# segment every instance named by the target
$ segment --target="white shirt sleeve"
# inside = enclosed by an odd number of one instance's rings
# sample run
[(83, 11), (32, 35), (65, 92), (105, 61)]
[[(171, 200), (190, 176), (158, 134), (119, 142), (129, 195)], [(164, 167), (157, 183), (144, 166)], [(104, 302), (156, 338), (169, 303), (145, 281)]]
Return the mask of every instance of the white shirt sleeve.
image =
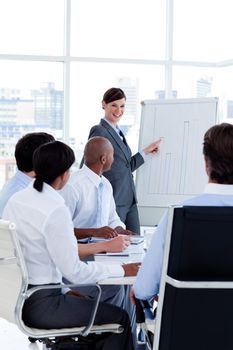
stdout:
[(111, 265), (107, 266), (106, 264), (98, 263), (97, 262), (88, 264), (79, 260), (77, 241), (73, 233), (73, 226), (68, 209), (63, 206), (61, 206), (54, 211), (45, 224), (43, 231), (48, 251), (55, 265), (66, 279), (73, 283), (92, 283), (111, 277), (121, 277), (125, 274), (121, 265)]

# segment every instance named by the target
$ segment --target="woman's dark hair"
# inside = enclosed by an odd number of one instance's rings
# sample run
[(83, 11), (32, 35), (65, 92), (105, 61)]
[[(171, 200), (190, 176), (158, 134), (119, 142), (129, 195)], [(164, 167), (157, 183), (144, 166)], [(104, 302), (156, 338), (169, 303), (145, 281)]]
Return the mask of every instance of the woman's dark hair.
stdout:
[(54, 141), (42, 145), (37, 148), (34, 153), (33, 158), (33, 167), (36, 174), (35, 179), (33, 186), (37, 191), (42, 192), (44, 182), (50, 185), (55, 181), (57, 177), (61, 175), (71, 167), (75, 160), (74, 152), (69, 146), (59, 141)]
[(203, 150), (203, 154), (205, 155), (208, 167), (210, 179), (215, 181), (220, 184), (233, 184), (233, 125), (226, 123), (221, 123), (223, 124), (216, 125), (212, 127), (205, 133), (204, 137)]
[(109, 103), (117, 100), (124, 99), (122, 98), (126, 99), (126, 98), (125, 94), (123, 90), (119, 88), (114, 88), (114, 87), (109, 89), (104, 93), (103, 100), (105, 103)]

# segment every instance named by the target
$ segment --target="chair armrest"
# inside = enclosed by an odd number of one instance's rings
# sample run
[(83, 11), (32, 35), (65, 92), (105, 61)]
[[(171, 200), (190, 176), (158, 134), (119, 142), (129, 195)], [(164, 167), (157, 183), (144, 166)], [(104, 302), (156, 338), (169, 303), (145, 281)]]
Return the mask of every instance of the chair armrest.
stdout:
[(100, 300), (101, 294), (102, 292), (100, 286), (97, 284), (57, 284), (55, 285), (44, 285), (33, 287), (28, 290), (24, 293), (23, 292), (23, 297), (24, 301), (30, 297), (33, 294), (38, 291), (43, 290), (50, 289), (65, 288), (90, 287), (96, 287), (97, 291), (97, 295), (95, 301), (89, 323), (88, 324), (84, 329), (81, 334), (86, 337), (89, 333), (94, 323), (96, 314)]

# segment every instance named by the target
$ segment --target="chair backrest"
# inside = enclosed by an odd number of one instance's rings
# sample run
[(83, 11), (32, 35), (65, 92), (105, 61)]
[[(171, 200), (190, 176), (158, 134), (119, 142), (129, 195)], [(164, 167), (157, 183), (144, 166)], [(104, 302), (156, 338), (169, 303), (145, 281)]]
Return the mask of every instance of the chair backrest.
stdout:
[(232, 335), (233, 327), (233, 207), (187, 207), (170, 208), (164, 255), (164, 259), (159, 298), (154, 345), (153, 350), (184, 350), (209, 349), (213, 350), (224, 349), (233, 349), (233, 339)]
[(15, 315), (15, 309), (19, 298), (24, 289), (26, 290), (27, 286), (27, 275), (26, 270), (23, 259), (20, 255), (21, 251), (17, 238), (15, 230), (15, 225), (8, 221), (0, 220), (0, 317), (14, 323), (16, 322)]

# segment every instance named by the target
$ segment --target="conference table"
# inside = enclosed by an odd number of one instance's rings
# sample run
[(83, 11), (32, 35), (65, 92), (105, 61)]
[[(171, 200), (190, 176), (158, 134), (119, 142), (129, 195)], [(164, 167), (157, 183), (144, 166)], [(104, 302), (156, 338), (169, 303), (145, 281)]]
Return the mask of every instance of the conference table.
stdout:
[[(142, 262), (143, 259), (145, 254), (144, 246), (144, 242), (142, 241), (141, 243), (137, 244), (131, 244), (126, 250), (121, 253), (96, 254), (94, 257), (95, 261), (104, 263), (109, 265), (110, 264), (123, 264), (135, 262)], [(99, 281), (99, 284), (110, 285), (131, 285), (133, 284), (135, 280), (135, 276), (129, 276), (125, 277), (115, 277), (106, 279)]]

